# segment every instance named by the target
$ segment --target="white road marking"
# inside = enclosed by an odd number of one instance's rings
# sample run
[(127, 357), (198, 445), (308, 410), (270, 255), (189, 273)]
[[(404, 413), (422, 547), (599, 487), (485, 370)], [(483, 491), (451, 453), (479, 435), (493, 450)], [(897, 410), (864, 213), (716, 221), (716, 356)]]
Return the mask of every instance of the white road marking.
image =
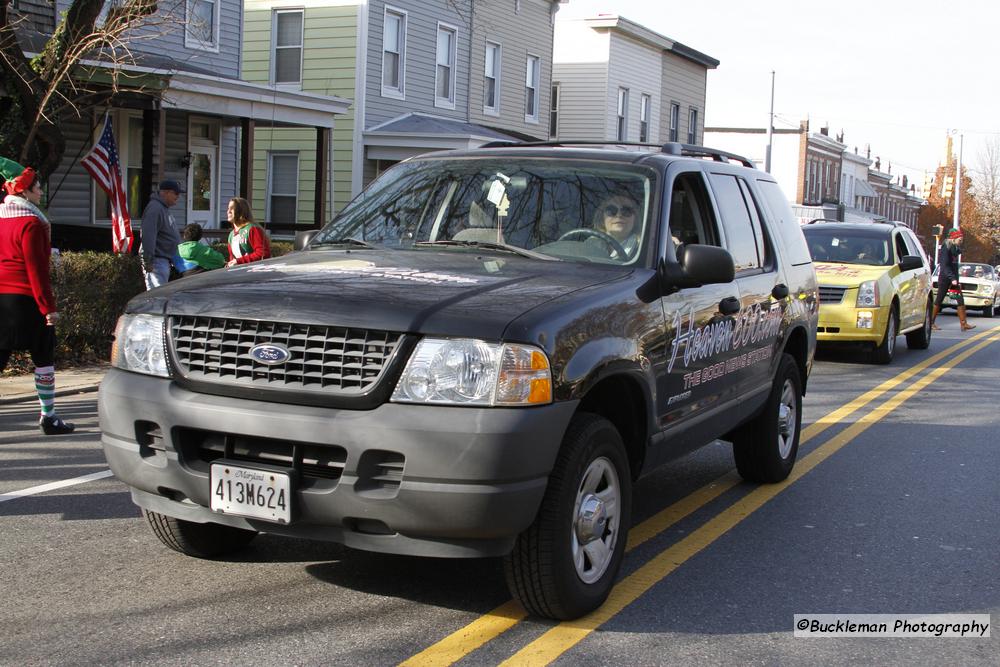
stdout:
[(70, 479), (50, 483), (8, 493), (0, 494), (0, 503), (23, 497), (39, 494), (54, 490), (88, 482), (112, 476), (110, 469)]

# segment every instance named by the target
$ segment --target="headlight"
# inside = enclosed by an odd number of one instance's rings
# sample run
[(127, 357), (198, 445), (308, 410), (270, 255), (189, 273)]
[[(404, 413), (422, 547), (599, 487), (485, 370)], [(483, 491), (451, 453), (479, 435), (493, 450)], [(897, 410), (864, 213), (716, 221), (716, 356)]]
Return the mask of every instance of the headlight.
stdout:
[(856, 303), (856, 307), (877, 307), (879, 304), (879, 293), (877, 281), (865, 281), (860, 284), (858, 288), (858, 293)]
[(473, 339), (440, 339), (428, 338), (421, 341), (413, 352), (393, 393), (392, 400), (398, 402), (431, 403), (463, 405), (531, 405), (546, 404), (552, 402), (552, 383), (548, 358), (540, 349), (528, 345), (491, 343)]
[(164, 333), (164, 317), (149, 315), (133, 315), (127, 314), (120, 317), (117, 324), (114, 343), (112, 349), (112, 364), (116, 367), (131, 371), (165, 377), (170, 377), (165, 356)]
[(993, 293), (994, 289), (993, 284), (981, 284), (978, 289), (979, 293), (986, 294), (988, 295)]

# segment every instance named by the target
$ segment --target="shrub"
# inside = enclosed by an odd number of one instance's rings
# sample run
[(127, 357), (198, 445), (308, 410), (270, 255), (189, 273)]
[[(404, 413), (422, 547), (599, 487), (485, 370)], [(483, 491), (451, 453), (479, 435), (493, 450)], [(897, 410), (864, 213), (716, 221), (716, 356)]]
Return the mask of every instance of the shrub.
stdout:
[[(53, 287), (56, 296), (60, 319), (57, 326), (56, 366), (61, 367), (107, 361), (110, 355), (111, 339), (117, 319), (130, 298), (145, 290), (139, 257), (134, 255), (89, 252), (67, 252), (53, 258), (51, 270)], [(31, 370), (32, 366), (28, 353), (14, 353), (9, 367), (12, 372)]]

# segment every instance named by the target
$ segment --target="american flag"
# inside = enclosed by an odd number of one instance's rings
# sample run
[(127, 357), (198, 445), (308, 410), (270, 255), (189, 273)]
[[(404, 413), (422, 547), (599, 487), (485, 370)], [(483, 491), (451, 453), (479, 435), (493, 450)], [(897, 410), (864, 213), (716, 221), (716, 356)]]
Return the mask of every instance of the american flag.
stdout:
[(107, 195), (110, 203), (113, 241), (113, 250), (117, 253), (126, 253), (131, 250), (133, 239), (131, 224), (115, 140), (113, 133), (111, 117), (108, 113), (105, 118), (104, 128), (101, 137), (88, 154), (82, 159), (81, 163)]

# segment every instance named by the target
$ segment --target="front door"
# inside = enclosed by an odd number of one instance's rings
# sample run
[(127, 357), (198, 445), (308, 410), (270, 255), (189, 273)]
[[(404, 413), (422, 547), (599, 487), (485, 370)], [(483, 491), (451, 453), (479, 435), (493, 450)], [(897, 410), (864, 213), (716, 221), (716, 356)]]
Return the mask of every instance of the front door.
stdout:
[(215, 185), (218, 181), (218, 176), (216, 164), (216, 151), (214, 147), (192, 146), (190, 150), (192, 157), (188, 174), (187, 219), (188, 223), (195, 222), (207, 229), (214, 229), (219, 227), (219, 216), (217, 212), (217, 194)]

